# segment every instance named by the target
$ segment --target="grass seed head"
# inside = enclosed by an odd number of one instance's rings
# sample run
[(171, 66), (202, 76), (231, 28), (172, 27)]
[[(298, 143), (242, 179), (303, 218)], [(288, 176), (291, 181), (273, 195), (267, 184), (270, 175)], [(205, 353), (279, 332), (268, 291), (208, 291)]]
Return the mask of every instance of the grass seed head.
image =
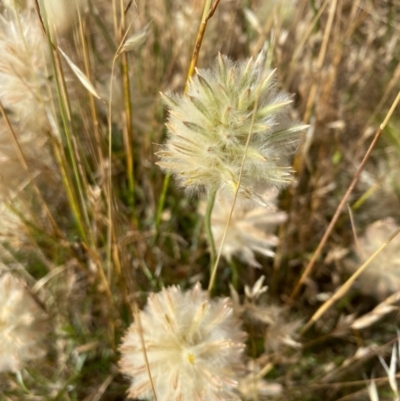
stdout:
[(46, 41), (35, 13), (28, 10), (15, 15), (11, 10), (0, 17), (0, 100), (4, 108), (9, 111), (13, 121), (25, 124), (29, 122), (31, 127), (35, 127), (36, 132), (40, 130), (46, 120), (46, 116), (41, 99), (43, 90), (48, 82), (46, 51)]
[(239, 400), (235, 392), (238, 378), (243, 366), (242, 362), (245, 334), (241, 331), (239, 321), (234, 317), (232, 309), (227, 299), (210, 300), (207, 292), (204, 292), (198, 283), (192, 290), (184, 292), (178, 287), (169, 287), (157, 294), (153, 293), (149, 296), (147, 307), (139, 314), (141, 325), (136, 321), (128, 329), (120, 349), (122, 354), (120, 366), (122, 372), (133, 378), (129, 394), (133, 398), (152, 398), (152, 391), (141, 341), (142, 336), (152, 379), (158, 401), (227, 400)]
[(292, 122), (289, 117), (291, 99), (288, 94), (278, 90), (274, 72), (265, 67), (264, 53), (260, 53), (257, 58), (235, 63), (225, 56), (219, 55), (212, 69), (198, 70), (195, 76), (190, 80), (188, 92), (184, 95), (162, 96), (170, 112), (168, 123), (168, 140), (158, 154), (161, 160), (158, 164), (165, 170), (174, 174), (180, 185), (194, 192), (203, 189), (225, 189), (229, 194), (234, 194), (239, 184), (239, 178), (242, 160), (246, 151), (246, 143), (250, 133), (250, 139), (242, 172), (241, 185), (239, 194), (246, 198), (257, 198), (259, 191), (264, 192), (269, 186), (282, 187), (293, 181), (293, 171), (288, 157), (296, 148), (303, 125)]
[[(228, 229), (222, 250), (222, 254), (229, 262), (234, 255), (254, 267), (262, 267), (255, 257), (255, 253), (270, 257), (275, 255), (272, 249), (278, 244), (278, 239), (274, 232), (277, 226), (286, 220), (286, 213), (277, 210), (276, 205), (278, 192), (274, 187), (264, 194), (263, 200), (267, 206), (252, 207), (246, 202), (237, 202), (230, 220)], [(215, 243), (217, 250), (221, 245), (224, 232), (231, 211), (232, 201), (223, 193), (218, 193), (215, 201), (211, 219), (212, 229)]]
[(28, 292), (21, 281), (7, 273), (0, 277), (0, 372), (5, 371), (16, 371), (20, 369), (24, 362), (42, 357), (45, 352), (43, 342), (48, 328), (47, 323), (47, 316), (43, 310)]
[[(358, 278), (359, 288), (362, 293), (374, 296), (382, 300), (395, 292), (400, 291), (400, 237), (398, 234), (385, 249), (381, 251), (370, 264), (363, 274)], [(360, 262), (368, 259), (388, 238), (398, 227), (393, 218), (386, 218), (388, 219), (379, 220), (369, 225), (366, 230), (363, 236), (359, 239), (357, 252), (359, 255), (359, 263), (355, 264), (350, 262), (347, 263), (349, 269), (353, 270), (358, 267)]]

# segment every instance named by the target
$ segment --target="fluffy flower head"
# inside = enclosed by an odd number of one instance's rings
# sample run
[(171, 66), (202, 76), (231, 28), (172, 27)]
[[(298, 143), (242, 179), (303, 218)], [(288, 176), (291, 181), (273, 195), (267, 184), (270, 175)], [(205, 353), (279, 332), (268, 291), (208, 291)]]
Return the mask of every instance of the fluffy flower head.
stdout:
[(5, 371), (15, 371), (20, 369), (23, 362), (41, 357), (44, 354), (43, 341), (47, 331), (47, 317), (45, 313), (31, 295), (29, 294), (21, 281), (7, 273), (0, 278), (0, 372)]
[(17, 14), (10, 11), (0, 16), (0, 100), (5, 108), (11, 111), (14, 119), (24, 122), (29, 118), (34, 119), (34, 124), (39, 124), (38, 120), (45, 118), (39, 99), (41, 88), (47, 83), (46, 59), (45, 55), (46, 49), (46, 42), (41, 30), (36, 14), (28, 10)]
[(251, 134), (241, 178), (240, 194), (247, 198), (255, 198), (269, 186), (283, 186), (292, 181), (293, 171), (287, 157), (295, 150), (299, 133), (305, 126), (292, 123), (288, 117), (291, 100), (287, 94), (278, 90), (273, 71), (265, 68), (265, 56), (261, 52), (256, 60), (250, 59), (236, 64), (228, 58), (220, 55), (211, 70), (198, 70), (196, 75), (190, 82), (187, 94), (181, 95), (164, 96), (164, 100), (170, 110), (168, 125), (168, 140), (161, 151), (156, 154), (162, 158), (158, 164), (164, 169), (173, 173), (181, 185), (189, 189), (213, 189), (226, 188), (230, 193), (234, 193), (238, 187), (240, 169), (249, 133)]
[[(375, 296), (381, 300), (395, 292), (400, 291), (400, 235), (397, 235), (375, 258), (359, 278), (359, 289), (364, 293)], [(360, 263), (370, 257), (388, 238), (398, 227), (393, 218), (386, 218), (388, 219), (379, 220), (368, 226), (363, 237), (359, 239), (357, 251), (358, 251), (360, 259), (357, 264), (348, 262), (348, 265), (351, 270), (358, 268)]]
[[(227, 233), (222, 250), (222, 254), (229, 262), (235, 254), (235, 256), (255, 267), (261, 267), (255, 256), (255, 252), (271, 258), (275, 255), (272, 248), (278, 245), (278, 237), (274, 235), (274, 231), (278, 225), (287, 219), (286, 213), (277, 210), (276, 205), (276, 199), (279, 192), (273, 187), (262, 199), (266, 203), (267, 207), (261, 206), (251, 208), (247, 202), (237, 202), (230, 220)], [(211, 219), (211, 226), (217, 250), (221, 246), (226, 224), (229, 219), (232, 203), (223, 193), (219, 193), (216, 197)]]
[(147, 370), (141, 339), (140, 330), (142, 330), (143, 342), (156, 395), (158, 401), (239, 400), (235, 393), (238, 375), (242, 367), (241, 357), (244, 346), (245, 335), (240, 329), (240, 325), (235, 317), (227, 299), (210, 300), (208, 294), (197, 284), (194, 289), (183, 293), (179, 287), (170, 287), (159, 293), (150, 295), (145, 310), (140, 312), (140, 324), (136, 321), (129, 328), (121, 347), (122, 358), (120, 364), (121, 372), (134, 378), (129, 393), (130, 397), (152, 399), (151, 384)]
[[(3, 261), (3, 245), (8, 242), (15, 249), (21, 246), (26, 240), (26, 236), (23, 227), (19, 218), (8, 209), (7, 204), (3, 202), (1, 198), (2, 196), (1, 189), (2, 191), (2, 187), (0, 184), (0, 222), (1, 220), (0, 229), (0, 265)], [(0, 176), (1, 179), (1, 173)]]

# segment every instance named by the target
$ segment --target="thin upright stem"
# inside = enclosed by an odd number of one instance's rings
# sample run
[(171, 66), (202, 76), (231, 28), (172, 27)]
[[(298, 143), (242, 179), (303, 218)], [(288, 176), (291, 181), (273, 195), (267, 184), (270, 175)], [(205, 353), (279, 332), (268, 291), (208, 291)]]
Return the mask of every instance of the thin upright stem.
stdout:
[(158, 204), (155, 221), (155, 229), (156, 233), (154, 241), (154, 243), (156, 243), (159, 236), (159, 227), (161, 222), (161, 218), (165, 202), (167, 192), (171, 176), (170, 172), (164, 177), (162, 191), (160, 196), (160, 200)]
[(211, 224), (211, 218), (214, 204), (216, 195), (216, 191), (214, 188), (209, 194), (209, 198), (208, 200), (207, 207), (205, 215), (205, 229), (210, 249), (210, 272), (212, 273), (213, 268), (216, 258), (216, 250)]
[[(132, 127), (132, 106), (129, 71), (128, 52), (122, 52), (120, 59), (120, 70), (121, 72), (124, 97), (124, 120), (125, 126), (123, 131), (124, 135), (124, 143), (126, 154), (126, 174), (128, 185), (128, 202), (132, 215), (132, 219), (135, 225), (138, 226), (138, 222), (135, 205), (135, 182), (134, 159), (133, 149), (134, 141), (134, 135)], [(121, 15), (119, 40), (120, 44), (124, 43), (126, 35), (129, 29), (126, 29), (125, 24), (125, 19), (124, 2), (120, 1), (120, 11)]]

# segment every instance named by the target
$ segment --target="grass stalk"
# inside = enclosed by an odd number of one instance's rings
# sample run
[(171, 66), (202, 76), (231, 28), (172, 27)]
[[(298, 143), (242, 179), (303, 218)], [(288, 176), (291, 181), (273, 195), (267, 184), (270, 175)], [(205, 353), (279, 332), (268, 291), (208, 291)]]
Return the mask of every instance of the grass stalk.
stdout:
[[(76, 223), (84, 241), (83, 245), (97, 266), (97, 273), (109, 300), (109, 305), (113, 306), (113, 301), (109, 283), (105, 276), (102, 264), (97, 253), (91, 228), (83, 184), (85, 181), (83, 172), (78, 166), (79, 162), (78, 157), (79, 155), (75, 139), (72, 135), (71, 124), (71, 111), (68, 92), (66, 86), (65, 79), (58, 50), (53, 41), (56, 39), (52, 37), (48, 22), (45, 6), (43, 0), (39, 0), (43, 14), (42, 20), (44, 23), (46, 35), (50, 51), (52, 65), (54, 70), (55, 80), (64, 132), (67, 145), (68, 153), (72, 167), (73, 174), (79, 201), (76, 201), (76, 196), (71, 196), (70, 200), (74, 203), (71, 206), (76, 214)], [(110, 344), (115, 347), (114, 323), (110, 318), (108, 327)], [(66, 174), (68, 168), (65, 168), (63, 176), (66, 180), (67, 193), (73, 194), (75, 191), (68, 174)], [(82, 224), (82, 216), (84, 224)]]
[(82, 224), (81, 214), (79, 208), (74, 187), (72, 186), (63, 152), (61, 151), (59, 143), (56, 143), (56, 141), (53, 141), (53, 149), (57, 163), (59, 168), (69, 204), (71, 206), (72, 212), (75, 218), (75, 222), (79, 233), (84, 240), (86, 236), (85, 230)]
[(211, 6), (212, 0), (205, 0), (201, 22), (197, 35), (197, 36), (188, 71), (185, 89), (185, 93), (187, 91), (190, 78), (194, 75), (195, 69), (197, 65), (199, 55), (207, 24), (209, 20), (213, 15), (218, 5), (220, 0), (215, 0), (214, 4)]
[[(127, 52), (122, 52), (120, 59), (120, 68), (121, 72), (124, 97), (124, 121), (125, 125), (124, 134), (124, 141), (126, 157), (126, 174), (128, 186), (128, 204), (131, 210), (133, 223), (137, 226), (138, 222), (135, 207), (135, 180), (133, 148), (134, 141), (134, 137), (132, 125), (132, 107), (129, 70), (128, 63), (128, 56)], [(119, 41), (123, 44), (123, 39), (127, 32), (125, 32), (126, 27), (125, 18), (125, 13), (123, 1), (120, 1), (120, 12), (121, 14), (119, 32), (120, 30), (120, 36)]]
[(109, 165), (108, 169), (106, 189), (107, 207), (107, 234), (106, 257), (106, 266), (108, 273), (109, 278), (111, 274), (111, 260), (112, 246), (113, 224), (113, 215), (112, 192), (112, 126), (112, 90), (114, 71), (117, 56), (115, 56), (113, 60), (111, 71), (110, 80), (110, 92), (108, 115), (108, 163)]
[[(94, 131), (95, 143), (95, 147), (97, 151), (97, 159), (98, 165), (100, 172), (101, 177), (101, 181), (104, 181), (104, 162), (102, 150), (102, 143), (100, 134), (99, 129), (99, 124), (94, 96), (88, 91), (90, 111), (91, 115), (92, 127)], [(85, 73), (89, 80), (92, 81), (91, 72), (90, 60), (85, 35), (85, 27), (83, 23), (80, 8), (78, 4), (78, 0), (75, 0), (76, 5), (78, 12), (79, 33), (82, 46), (83, 58), (84, 63)]]
[[(326, 56), (328, 43), (331, 34), (333, 22), (337, 5), (337, 0), (333, 0), (330, 5), (331, 5), (329, 12), (327, 25), (326, 25), (320, 50), (318, 57), (316, 69), (317, 73), (321, 71)], [(320, 74), (317, 74), (317, 79), (313, 83), (310, 91), (309, 96), (307, 101), (306, 110), (303, 120), (307, 124), (310, 120), (311, 115), (313, 104), (314, 106), (318, 86), (320, 78)]]
[(71, 111), (70, 109), (68, 92), (66, 88), (63, 71), (60, 58), (57, 49), (53, 48), (52, 58), (55, 62), (56, 74), (57, 78), (56, 83), (59, 93), (60, 107), (67, 147), (69, 156), (72, 166), (73, 175), (77, 190), (79, 201), (81, 214), (85, 225), (85, 241), (89, 241), (92, 246), (93, 242), (90, 226), (89, 217), (81, 175), (78, 166), (77, 156), (78, 151), (74, 145), (74, 142), (72, 137), (71, 122)]
[(1, 102), (0, 103), (0, 108), (1, 114), (5, 121), (11, 136), (14, 144), (17, 151), (18, 157), (22, 166), (29, 178), (30, 183), (32, 183), (34, 191), (44, 208), (46, 214), (48, 218), (53, 229), (53, 233), (58, 236), (61, 234), (61, 233), (50, 211), (46, 202), (45, 202), (41, 193), (35, 182), (35, 180), (31, 173), (23, 152), (21, 148), (14, 130), (7, 115)]
[(162, 190), (160, 195), (160, 199), (157, 205), (157, 208), (155, 220), (155, 239), (154, 241), (156, 242), (159, 236), (159, 229), (161, 221), (162, 213), (163, 211), (167, 193), (171, 177), (170, 173), (166, 174), (163, 180), (163, 185)]
[[(41, 12), (43, 13), (42, 20), (44, 24), (47, 39), (55, 78), (55, 81), (59, 102), (62, 122), (69, 156), (72, 166), (73, 174), (79, 200), (79, 207), (75, 204), (72, 210), (79, 211), (79, 215), (75, 217), (78, 222), (83, 218), (85, 225), (81, 227), (81, 233), (84, 241), (93, 244), (91, 233), (88, 213), (79, 170), (78, 167), (76, 157), (76, 150), (73, 145), (71, 129), (71, 113), (68, 94), (66, 87), (62, 65), (57, 48), (53, 42), (56, 38), (51, 36), (51, 30), (49, 26), (45, 5), (43, 0), (39, 0)], [(75, 197), (71, 200), (75, 201)]]

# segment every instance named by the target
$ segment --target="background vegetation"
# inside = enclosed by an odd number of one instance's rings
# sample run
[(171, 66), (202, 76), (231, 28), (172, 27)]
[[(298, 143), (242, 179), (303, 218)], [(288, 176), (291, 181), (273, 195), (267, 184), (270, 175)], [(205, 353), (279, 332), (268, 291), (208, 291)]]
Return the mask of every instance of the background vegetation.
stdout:
[[(47, 356), (24, 366), (18, 373), (0, 373), (0, 400), (116, 401), (124, 399), (129, 383), (117, 370), (121, 337), (132, 321), (133, 304), (144, 305), (148, 294), (174, 283), (189, 289), (198, 281), (207, 289), (210, 258), (197, 196), (187, 196), (155, 164), (159, 159), (155, 154), (165, 139), (167, 113), (159, 93), (183, 92), (204, 8), (201, 0), (102, 1), (51, 2), (7, 1), (0, 5), (2, 16), (0, 22), (0, 270), (22, 278), (48, 315)], [(398, 300), (400, 296), (400, 242), (397, 236), (347, 290), (334, 295), (350, 277), (396, 230), (400, 221), (400, 124), (398, 102), (400, 67), (400, 4), (395, 0), (304, 0), (282, 1), (220, 0), (207, 24), (196, 65), (208, 69), (219, 52), (239, 61), (266, 49), (271, 67), (276, 68), (281, 88), (295, 96), (293, 118), (309, 125), (293, 161), (297, 181), (279, 195), (279, 209), (286, 212), (287, 220), (278, 227), (279, 242), (274, 259), (257, 254), (258, 269), (237, 258), (220, 261), (212, 296), (229, 296), (232, 282), (244, 311), (244, 327), (249, 334), (247, 356), (249, 377), (257, 377), (249, 390), (242, 384), (243, 399), (310, 400), (363, 400), (373, 396), (369, 381), (376, 383), (381, 400), (397, 400), (396, 370), (383, 365), (398, 342)], [(244, 295), (245, 286), (251, 288), (263, 274), (269, 290), (256, 301)], [(344, 203), (320, 253), (315, 253), (342, 199)], [(251, 313), (256, 305), (263, 318)], [(354, 189), (344, 197), (352, 182)]]

